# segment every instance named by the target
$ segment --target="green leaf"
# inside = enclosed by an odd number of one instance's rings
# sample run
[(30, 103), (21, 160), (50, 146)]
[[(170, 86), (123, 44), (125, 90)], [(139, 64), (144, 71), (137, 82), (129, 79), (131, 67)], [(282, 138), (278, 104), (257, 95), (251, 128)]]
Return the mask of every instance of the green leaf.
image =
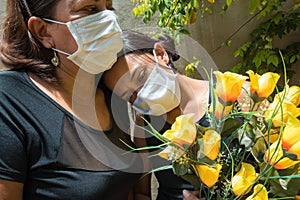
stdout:
[(188, 173), (188, 169), (189, 169), (187, 166), (181, 163), (175, 162), (172, 163), (173, 167), (173, 171), (176, 175), (180, 176), (184, 175)]
[(195, 190), (199, 190), (199, 187), (201, 183), (200, 178), (198, 176), (190, 174), (188, 174), (180, 176), (181, 178), (188, 182), (192, 185), (193, 185), (194, 189)]
[(271, 171), (268, 182), (271, 184), (273, 191), (274, 195), (278, 197), (293, 197), (296, 195), (300, 188), (300, 178), (296, 177), (295, 175), (293, 179), (291, 175), (295, 174), (296, 176), (298, 169), (299, 165), (300, 164), (296, 165), (292, 168), (291, 169), (279, 170), (278, 171), (274, 169)]
[(280, 24), (278, 23), (282, 20), (283, 16), (282, 12), (280, 12), (276, 13), (272, 18), (272, 21), (276, 24)]
[(230, 4), (231, 6), (232, 0), (226, 0), (226, 4), (229, 8)]
[(164, 12), (165, 6), (164, 2), (162, 0), (158, 5), (159, 12), (162, 13)]
[(257, 68), (258, 67), (261, 66), (261, 62), (262, 62), (261, 58), (257, 56), (256, 55), (253, 59), (253, 62)]
[(225, 120), (221, 134), (222, 139), (223, 137), (227, 137), (231, 135), (231, 134), (241, 126), (241, 122), (239, 120), (231, 118), (229, 118)]
[(190, 34), (188, 30), (184, 29), (181, 29), (179, 32), (183, 34), (189, 35)]
[(234, 52), (234, 56), (235, 58), (239, 56), (243, 57), (243, 51), (242, 51), (239, 49)]
[(267, 150), (267, 146), (264, 138), (262, 137), (258, 138), (255, 142), (255, 143), (251, 149), (251, 152), (253, 156), (257, 162), (262, 162), (264, 161), (264, 157), (265, 153)]
[(232, 42), (233, 41), (229, 40), (227, 41), (226, 42), (226, 46), (230, 47), (232, 43)]
[(293, 55), (290, 59), (290, 63), (294, 63), (296, 59), (296, 55)]
[(252, 14), (254, 13), (259, 6), (260, 4), (260, 0), (251, 0), (249, 7), (249, 13)]
[(270, 65), (271, 63), (275, 66), (278, 67), (279, 60), (277, 56), (276, 55), (272, 55), (270, 56), (269, 56), (267, 60), (267, 64)]

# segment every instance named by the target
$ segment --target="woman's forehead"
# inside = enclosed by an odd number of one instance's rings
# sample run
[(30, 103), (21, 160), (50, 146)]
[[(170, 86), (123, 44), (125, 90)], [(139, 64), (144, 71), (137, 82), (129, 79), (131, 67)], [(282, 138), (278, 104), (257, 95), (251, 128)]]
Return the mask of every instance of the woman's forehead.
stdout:
[(137, 67), (139, 67), (146, 64), (153, 63), (154, 61), (152, 57), (151, 59), (151, 54), (146, 53), (136, 54), (133, 53), (125, 55), (125, 59), (128, 64), (129, 71), (130, 70), (131, 70)]

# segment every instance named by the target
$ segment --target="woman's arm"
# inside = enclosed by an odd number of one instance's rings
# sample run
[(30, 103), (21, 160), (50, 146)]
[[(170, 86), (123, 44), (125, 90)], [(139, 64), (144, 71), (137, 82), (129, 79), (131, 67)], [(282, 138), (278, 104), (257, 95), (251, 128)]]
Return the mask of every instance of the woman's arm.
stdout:
[[(142, 176), (136, 184), (131, 193), (129, 200), (151, 200), (151, 174), (146, 175), (142, 175)], [(137, 113), (134, 129), (134, 140), (135, 146), (138, 148), (147, 146), (147, 142), (146, 144), (144, 129), (140, 128), (144, 126), (144, 121), (142, 117), (138, 114)], [(150, 165), (148, 151), (144, 150), (143, 151), (139, 151), (144, 167), (144, 172), (147, 173), (150, 169)]]
[(0, 200), (22, 200), (23, 198), (23, 184), (18, 182), (9, 181), (1, 179), (0, 180)]
[(135, 186), (131, 193), (129, 197), (129, 200), (151, 200), (151, 174), (148, 174), (140, 179)]

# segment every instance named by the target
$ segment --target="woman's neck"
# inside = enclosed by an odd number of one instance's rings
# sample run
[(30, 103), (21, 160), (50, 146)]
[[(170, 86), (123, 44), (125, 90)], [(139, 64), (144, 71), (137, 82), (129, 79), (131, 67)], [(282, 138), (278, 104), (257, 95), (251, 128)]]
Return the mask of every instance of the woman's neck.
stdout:
[(34, 84), (39, 88), (46, 94), (72, 113), (73, 113), (73, 104), (82, 104), (89, 105), (94, 104), (95, 99), (96, 87), (96, 83), (95, 76), (86, 72), (82, 70), (73, 71), (73, 72), (62, 70), (61, 68), (57, 68), (56, 72), (59, 82), (56, 84), (48, 83), (41, 79), (33, 73), (29, 73), (29, 75)]
[(207, 81), (194, 79), (184, 76), (178, 76), (179, 80), (181, 92), (181, 99), (180, 106), (184, 114), (190, 113), (194, 113), (195, 114), (194, 119), (194, 121), (197, 121), (201, 119), (205, 113), (207, 109), (207, 105), (209, 98), (209, 90), (208, 83)]
[(58, 87), (58, 91), (62, 96), (63, 94), (63, 98), (72, 99), (73, 103), (80, 103), (78, 102), (84, 103), (84, 101), (87, 105), (91, 103), (90, 101), (94, 101), (95, 97), (96, 89), (97, 85), (96, 84), (95, 75), (90, 74), (82, 70), (77, 70), (77, 72), (71, 73), (66, 72), (61, 70), (58, 70), (58, 75), (60, 82), (59, 89)]

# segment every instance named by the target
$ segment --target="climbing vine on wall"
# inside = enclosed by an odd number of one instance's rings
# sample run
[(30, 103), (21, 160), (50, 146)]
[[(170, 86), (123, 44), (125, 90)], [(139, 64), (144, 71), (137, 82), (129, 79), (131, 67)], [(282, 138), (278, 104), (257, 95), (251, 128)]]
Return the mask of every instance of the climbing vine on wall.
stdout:
[[(242, 58), (242, 61), (235, 66), (233, 66), (231, 70), (238, 73), (243, 73), (249, 69), (261, 74), (267, 71), (271, 71), (279, 73), (283, 71), (282, 63), (279, 52), (280, 50), (284, 57), (285, 64), (288, 70), (288, 75), (290, 79), (294, 73), (293, 67), (300, 59), (300, 40), (296, 42), (287, 45), (281, 49), (273, 46), (274, 39), (281, 39), (285, 37), (290, 33), (300, 28), (300, 15), (299, 11), (300, 5), (299, 0), (294, 0), (290, 7), (286, 4), (292, 0), (249, 0), (249, 13), (255, 18), (264, 20), (255, 28), (251, 34), (251, 40), (244, 44), (235, 51), (234, 56)], [(168, 30), (173, 30), (182, 33), (189, 34), (185, 28), (187, 24), (193, 24), (197, 19), (200, 20), (204, 13), (208, 12), (212, 13), (212, 5), (218, 0), (130, 0), (136, 5), (132, 11), (135, 16), (143, 18), (144, 23), (150, 21), (155, 14), (158, 13), (158, 26)], [(223, 4), (222, 9), (225, 12), (236, 0), (222, 0)], [(228, 45), (233, 36), (223, 43)]]

